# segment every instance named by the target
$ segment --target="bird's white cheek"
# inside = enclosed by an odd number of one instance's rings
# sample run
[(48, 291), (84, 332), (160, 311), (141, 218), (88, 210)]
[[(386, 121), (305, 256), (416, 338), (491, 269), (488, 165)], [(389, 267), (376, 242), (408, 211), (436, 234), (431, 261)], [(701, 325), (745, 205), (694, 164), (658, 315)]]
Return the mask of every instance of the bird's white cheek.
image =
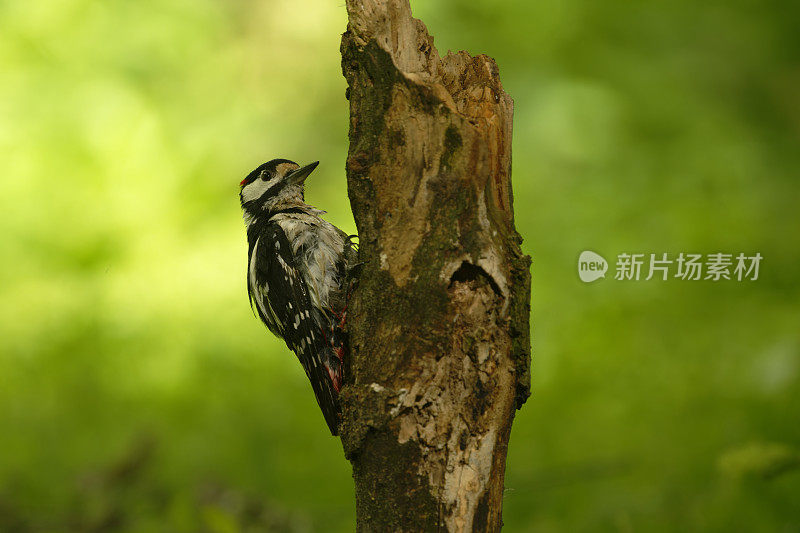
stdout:
[(248, 202), (256, 199), (262, 196), (269, 188), (277, 183), (279, 179), (277, 177), (267, 181), (261, 179), (257, 179), (245, 186), (242, 190), (242, 197), (244, 202)]

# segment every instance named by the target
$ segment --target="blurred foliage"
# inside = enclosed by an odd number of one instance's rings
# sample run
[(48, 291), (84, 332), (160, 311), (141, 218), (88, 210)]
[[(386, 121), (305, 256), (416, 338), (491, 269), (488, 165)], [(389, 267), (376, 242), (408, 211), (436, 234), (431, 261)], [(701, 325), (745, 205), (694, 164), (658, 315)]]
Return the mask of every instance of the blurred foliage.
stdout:
[(719, 466), (722, 471), (734, 477), (742, 478), (753, 477), (771, 478), (800, 467), (800, 451), (781, 444), (769, 443), (751, 443), (746, 446), (729, 451), (720, 458)]
[[(244, 289), (245, 243), (236, 184), (251, 169), (272, 156), (323, 162), (309, 182), (308, 200), (330, 211), (329, 220), (353, 232), (344, 179), (348, 118), (337, 43), (347, 21), (343, 3), (298, 1), (142, 0), (0, 1), (0, 285), (0, 531), (350, 531), (354, 522), (352, 481), (338, 441), (329, 437), (298, 363), (251, 315)], [(483, 1), (412, 2), (416, 14), (427, 23), (441, 52), (463, 49), (496, 57), (505, 88), (515, 98), (514, 181), (518, 228), (533, 259), (534, 394), (517, 416), (509, 450), (504, 520), (509, 531), (795, 530), (800, 527), (800, 472), (784, 466), (800, 446), (799, 218), (800, 120), (799, 4), (776, 1), (695, 2)], [(603, 281), (584, 286), (574, 273), (577, 255), (586, 248), (612, 258), (620, 252), (760, 252), (765, 259), (757, 282)], [(736, 472), (770, 473), (740, 484)]]

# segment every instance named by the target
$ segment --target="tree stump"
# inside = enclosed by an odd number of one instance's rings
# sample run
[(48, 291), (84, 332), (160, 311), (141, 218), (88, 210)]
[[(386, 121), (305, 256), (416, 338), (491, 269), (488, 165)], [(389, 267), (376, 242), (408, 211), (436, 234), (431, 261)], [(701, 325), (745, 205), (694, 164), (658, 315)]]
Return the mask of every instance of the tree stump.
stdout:
[(498, 531), (500, 526), (507, 444), (515, 411), (527, 400), (530, 388), (530, 258), (520, 251), (521, 238), (515, 231), (511, 182), (512, 101), (501, 86), (497, 65), (490, 57), (459, 52), (440, 57), (423, 23), (412, 17), (408, 0), (347, 0), (349, 23), (340, 45), (351, 113), (347, 167), (348, 191), (360, 239), (360, 273), (349, 304), (347, 325), (351, 349), (341, 398), (343, 407), (342, 441), (346, 456), (352, 462), (356, 491), (357, 527), (359, 531)]

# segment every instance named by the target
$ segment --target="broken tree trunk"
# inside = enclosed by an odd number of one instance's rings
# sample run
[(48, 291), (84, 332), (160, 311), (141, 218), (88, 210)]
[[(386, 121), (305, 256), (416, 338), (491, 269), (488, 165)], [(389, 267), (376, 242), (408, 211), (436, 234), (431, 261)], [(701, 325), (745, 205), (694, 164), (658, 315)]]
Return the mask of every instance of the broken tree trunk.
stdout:
[(507, 446), (514, 413), (529, 396), (530, 374), (529, 304), (530, 298), (529, 257), (523, 255), (514, 223), (510, 174), (513, 101), (502, 89), (494, 60), (461, 52), (440, 58), (423, 23), (412, 17), (408, 0), (347, 0), (349, 23), (342, 40), (343, 67), (350, 103), (350, 144), (347, 165), (348, 190), (360, 238), (361, 272), (347, 312), (351, 351), (342, 395), (343, 415), (342, 440), (346, 456), (353, 463), (358, 531), (499, 531)]

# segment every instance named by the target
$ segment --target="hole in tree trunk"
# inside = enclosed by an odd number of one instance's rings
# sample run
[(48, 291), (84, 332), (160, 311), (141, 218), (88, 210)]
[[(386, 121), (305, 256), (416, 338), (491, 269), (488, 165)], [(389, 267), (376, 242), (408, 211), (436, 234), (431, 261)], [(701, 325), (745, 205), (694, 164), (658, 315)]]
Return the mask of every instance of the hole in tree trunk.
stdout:
[(473, 281), (488, 283), (497, 296), (502, 297), (502, 293), (498, 285), (492, 277), (481, 267), (465, 261), (463, 261), (460, 267), (452, 274), (450, 281), (449, 288), (452, 288), (454, 284), (458, 282), (465, 283)]

